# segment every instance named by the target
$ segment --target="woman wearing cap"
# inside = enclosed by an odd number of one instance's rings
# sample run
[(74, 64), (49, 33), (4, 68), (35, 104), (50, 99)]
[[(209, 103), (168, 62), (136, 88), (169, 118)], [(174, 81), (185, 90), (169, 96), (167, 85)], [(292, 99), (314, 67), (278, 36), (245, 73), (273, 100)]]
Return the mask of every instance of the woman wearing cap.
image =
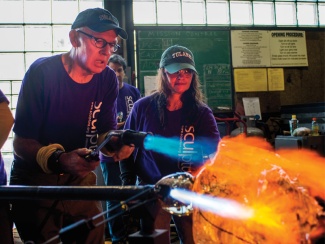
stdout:
[[(199, 77), (195, 68), (194, 56), (190, 50), (183, 46), (175, 45), (165, 50), (162, 55), (157, 76), (158, 82), (158, 86), (157, 91), (149, 96), (142, 98), (135, 103), (131, 112), (126, 122), (124, 129), (129, 129), (150, 132), (157, 136), (162, 136), (168, 138), (173, 138), (179, 143), (179, 147), (175, 147), (175, 152), (166, 152), (167, 155), (153, 151), (154, 150), (136, 149), (133, 153), (133, 157), (120, 162), (122, 180), (124, 185), (134, 184), (137, 177), (137, 184), (154, 184), (165, 176), (173, 173), (186, 171), (195, 174), (204, 161), (202, 156), (213, 155), (216, 151), (220, 136), (215, 119), (211, 110), (202, 100), (202, 94), (200, 90), (200, 86)], [(192, 235), (192, 221), (191, 216), (185, 217), (181, 217), (173, 216), (173, 220), (182, 243), (194, 243)], [(155, 229), (169, 229), (171, 215), (164, 211), (160, 211), (155, 221)], [(181, 156), (185, 154), (193, 158), (201, 158), (201, 160), (186, 160)], [(191, 155), (191, 150), (196, 152)], [(161, 145), (162, 148), (168, 145)]]

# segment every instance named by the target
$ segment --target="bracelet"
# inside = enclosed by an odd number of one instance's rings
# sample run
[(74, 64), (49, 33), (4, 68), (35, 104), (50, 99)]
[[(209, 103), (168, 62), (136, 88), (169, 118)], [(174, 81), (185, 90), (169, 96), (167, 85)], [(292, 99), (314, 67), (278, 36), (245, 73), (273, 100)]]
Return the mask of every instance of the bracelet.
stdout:
[[(62, 153), (57, 152), (53, 155), (53, 159), (50, 159), (53, 153), (59, 150), (64, 152), (64, 149), (62, 145), (58, 144), (49, 144), (51, 145), (41, 147), (38, 151), (36, 156), (36, 160), (39, 165), (44, 172), (48, 174), (55, 173), (59, 173), (60, 169), (59, 161), (59, 157)], [(52, 165), (50, 166), (51, 168), (48, 167), (48, 164)]]
[(49, 158), (47, 162), (47, 165), (48, 169), (54, 173), (62, 173), (62, 169), (60, 165), (59, 160), (60, 157), (65, 151), (58, 149), (57, 150), (53, 152), (51, 156)]

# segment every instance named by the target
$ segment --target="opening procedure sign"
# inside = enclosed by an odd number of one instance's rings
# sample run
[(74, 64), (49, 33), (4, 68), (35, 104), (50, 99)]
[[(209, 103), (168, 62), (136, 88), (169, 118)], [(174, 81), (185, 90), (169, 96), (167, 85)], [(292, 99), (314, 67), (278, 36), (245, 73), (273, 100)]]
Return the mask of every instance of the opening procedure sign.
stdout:
[(308, 66), (308, 62), (307, 53), (305, 31), (271, 31), (249, 30), (235, 30), (231, 32), (232, 54), (232, 63), (234, 68), (243, 67), (287, 67)]
[(270, 42), (271, 66), (273, 67), (304, 66), (308, 66), (308, 62), (306, 44), (305, 31), (270, 31)]

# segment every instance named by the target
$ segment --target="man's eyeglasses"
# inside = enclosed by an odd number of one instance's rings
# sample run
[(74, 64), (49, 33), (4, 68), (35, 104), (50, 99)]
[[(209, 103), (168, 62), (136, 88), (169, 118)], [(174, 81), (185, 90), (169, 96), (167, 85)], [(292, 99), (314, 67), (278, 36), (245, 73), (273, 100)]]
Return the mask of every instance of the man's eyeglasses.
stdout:
[(190, 69), (184, 69), (180, 70), (176, 72), (171, 74), (167, 72), (168, 75), (171, 76), (178, 77), (183, 76), (187, 78), (191, 77), (193, 75), (194, 71)]
[(103, 48), (107, 46), (108, 44), (110, 47), (111, 51), (116, 52), (120, 46), (118, 44), (114, 43), (107, 42), (107, 41), (102, 38), (97, 38), (91, 35), (80, 30), (78, 30), (76, 31), (85, 35), (95, 41), (94, 42), (94, 43), (97, 48)]

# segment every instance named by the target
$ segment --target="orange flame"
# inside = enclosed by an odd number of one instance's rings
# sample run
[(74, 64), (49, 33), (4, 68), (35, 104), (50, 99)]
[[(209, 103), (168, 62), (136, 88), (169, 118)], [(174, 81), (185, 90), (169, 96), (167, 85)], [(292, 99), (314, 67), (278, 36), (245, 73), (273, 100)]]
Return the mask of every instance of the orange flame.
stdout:
[(315, 152), (308, 150), (282, 150), (275, 153), (273, 147), (262, 138), (240, 135), (234, 138), (226, 137), (220, 142), (217, 154), (212, 163), (206, 166), (196, 178), (193, 188), (196, 192), (234, 200), (253, 209), (254, 213), (250, 219), (244, 220), (226, 219), (204, 210), (195, 209), (193, 214), (194, 222), (194, 235), (195, 243), (308, 243), (308, 234), (317, 224), (317, 214), (321, 209), (314, 197), (319, 196), (325, 199), (325, 184), (324, 175), (325, 159)]

